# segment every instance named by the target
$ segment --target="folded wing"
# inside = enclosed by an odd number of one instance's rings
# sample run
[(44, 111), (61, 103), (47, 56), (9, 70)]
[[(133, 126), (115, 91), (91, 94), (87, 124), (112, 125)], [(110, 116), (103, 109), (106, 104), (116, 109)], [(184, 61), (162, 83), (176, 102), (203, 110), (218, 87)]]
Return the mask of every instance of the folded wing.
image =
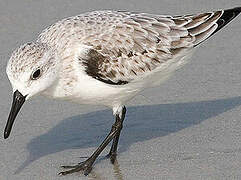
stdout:
[[(84, 66), (86, 73), (96, 79), (109, 84), (116, 85), (123, 85), (149, 74), (158, 68), (165, 66), (174, 59), (180, 59), (185, 56), (196, 46), (210, 37), (223, 27), (240, 13), (241, 8), (233, 8), (235, 9), (222, 10), (194, 15), (176, 16), (153, 15), (153, 14), (112, 11), (98, 11), (89, 13), (64, 20), (56, 25), (60, 30), (61, 23), (70, 28), (72, 34), (65, 28), (62, 34), (57, 34), (60, 38), (73, 35), (79, 39), (79, 42), (88, 46), (89, 50), (85, 57), (79, 57), (80, 64)], [(51, 37), (43, 34), (40, 38), (46, 41), (45, 37)], [(48, 31), (52, 33), (51, 27)]]

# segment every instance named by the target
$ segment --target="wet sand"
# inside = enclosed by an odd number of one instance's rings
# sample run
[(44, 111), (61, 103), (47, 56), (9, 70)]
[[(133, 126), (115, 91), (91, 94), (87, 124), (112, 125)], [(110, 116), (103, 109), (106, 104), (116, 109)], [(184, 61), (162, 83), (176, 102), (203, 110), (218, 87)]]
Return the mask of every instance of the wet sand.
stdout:
[[(158, 87), (146, 90), (130, 102), (127, 107), (127, 116), (120, 141), (118, 160), (114, 167), (105, 157), (109, 149), (102, 153), (95, 165), (92, 173), (87, 178), (79, 172), (62, 178), (57, 175), (61, 170), (60, 165), (66, 165), (78, 163), (93, 152), (108, 132), (113, 122), (112, 111), (103, 107), (96, 107), (51, 100), (41, 97), (37, 97), (25, 104), (17, 118), (10, 138), (5, 140), (0, 136), (0, 180), (50, 180), (63, 179), (67, 180), (88, 179), (108, 179), (127, 180), (138, 179), (196, 180), (241, 179), (241, 129), (241, 43), (240, 31), (241, 27), (241, 15), (218, 33), (200, 46), (193, 55), (191, 62), (177, 72), (165, 83)], [(41, 30), (60, 19), (88, 11), (104, 9), (115, 9), (162, 14), (190, 14), (211, 10), (241, 6), (240, 1), (214, 0), (210, 1), (176, 0), (169, 1), (161, 0), (136, 0), (129, 1), (105, 0), (99, 1), (95, 0), (87, 1), (44, 0), (40, 1), (26, 0), (0, 0), (0, 76), (1, 80), (0, 107), (0, 125), (2, 133), (4, 129), (12, 99), (11, 87), (5, 72), (5, 68), (12, 51), (21, 44), (35, 39)]]

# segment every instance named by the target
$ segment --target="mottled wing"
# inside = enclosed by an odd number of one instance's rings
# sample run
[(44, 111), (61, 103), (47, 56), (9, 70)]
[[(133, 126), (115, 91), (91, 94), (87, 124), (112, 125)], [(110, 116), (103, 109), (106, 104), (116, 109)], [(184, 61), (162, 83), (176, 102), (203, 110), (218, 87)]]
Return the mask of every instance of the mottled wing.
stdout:
[(125, 84), (138, 78), (140, 78), (157, 68), (168, 63), (168, 61), (177, 57), (184, 57), (193, 47), (198, 45), (220, 29), (240, 13), (240, 8), (223, 11), (223, 10), (196, 15), (180, 16), (162, 16), (146, 14), (135, 14), (127, 12), (120, 12), (123, 14), (127, 15), (120, 24), (116, 24), (111, 33), (104, 34), (102, 38), (95, 39), (86, 43), (94, 48), (89, 53), (90, 58), (84, 61), (86, 68), (86, 72), (93, 77), (104, 82), (111, 84)]
[[(169, 16), (155, 15), (143, 13), (120, 12), (114, 11), (97, 11), (73, 17), (60, 21), (44, 31), (38, 39), (43, 43), (51, 43), (50, 46), (58, 46), (68, 45), (74, 39), (90, 48), (88, 52), (84, 57), (79, 57), (79, 61), (85, 68), (86, 73), (94, 78), (106, 83), (119, 85), (128, 83), (129, 82), (148, 75), (155, 70), (160, 70), (167, 66), (173, 59), (178, 60), (187, 55), (190, 50), (205, 40), (220, 29), (240, 13), (241, 7), (223, 11), (223, 10), (195, 15), (177, 16)], [(56, 48), (60, 50), (65, 48)]]
[[(169, 60), (179, 56), (185, 56), (188, 50), (193, 47), (194, 38), (189, 35), (188, 31), (185, 27), (176, 25), (175, 21), (171, 17), (165, 16), (161, 16), (139, 13), (139, 14), (127, 12), (112, 12), (111, 17), (120, 16), (120, 18), (116, 18), (118, 22), (112, 22), (109, 20), (108, 25), (111, 27), (109, 31), (102, 31), (100, 35), (96, 36), (96, 35), (86, 37), (82, 42), (92, 48), (91, 49), (88, 55), (83, 58), (80, 57), (80, 61), (85, 65), (87, 74), (97, 79), (110, 84), (114, 84), (118, 85), (127, 83), (147, 75), (158, 67), (165, 64)], [(109, 17), (110, 15), (105, 15), (105, 17)]]

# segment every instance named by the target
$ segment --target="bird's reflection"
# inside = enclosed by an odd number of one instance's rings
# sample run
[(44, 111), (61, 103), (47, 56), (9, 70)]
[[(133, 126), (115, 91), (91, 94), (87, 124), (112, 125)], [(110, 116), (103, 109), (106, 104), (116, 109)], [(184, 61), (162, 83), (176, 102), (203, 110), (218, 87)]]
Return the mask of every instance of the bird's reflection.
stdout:
[(117, 159), (116, 160), (113, 167), (114, 172), (114, 176), (116, 179), (117, 180), (123, 180), (123, 176), (121, 171), (120, 166)]

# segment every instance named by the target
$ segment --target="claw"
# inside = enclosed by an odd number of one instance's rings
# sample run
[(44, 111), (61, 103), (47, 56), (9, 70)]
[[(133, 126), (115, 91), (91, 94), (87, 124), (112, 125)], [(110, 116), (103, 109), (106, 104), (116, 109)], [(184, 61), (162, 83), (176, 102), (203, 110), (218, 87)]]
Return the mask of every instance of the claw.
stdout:
[(94, 164), (89, 162), (91, 161), (86, 160), (88, 161), (81, 162), (83, 163), (78, 163), (77, 165), (71, 166), (61, 166), (61, 168), (70, 169), (70, 170), (60, 172), (59, 175), (65, 175), (81, 171), (83, 171), (85, 176), (86, 176), (90, 173), (92, 169), (92, 164)]
[(86, 176), (91, 172), (92, 168), (92, 166), (90, 166), (86, 168), (84, 172), (85, 177)]
[(114, 164), (116, 160), (117, 154), (115, 153), (110, 153), (106, 155), (106, 158), (110, 158), (111, 163)]
[(111, 163), (114, 164), (116, 160), (117, 155), (118, 154), (115, 153), (111, 154), (110, 159)]
[(82, 169), (79, 167), (66, 171), (60, 172), (59, 175), (65, 175), (69, 174), (80, 171)]
[(81, 156), (78, 158), (84, 159), (88, 159), (90, 157), (86, 156)]
[(61, 168), (68, 169), (75, 168), (79, 165), (69, 166), (71, 165), (67, 166), (61, 166)]

